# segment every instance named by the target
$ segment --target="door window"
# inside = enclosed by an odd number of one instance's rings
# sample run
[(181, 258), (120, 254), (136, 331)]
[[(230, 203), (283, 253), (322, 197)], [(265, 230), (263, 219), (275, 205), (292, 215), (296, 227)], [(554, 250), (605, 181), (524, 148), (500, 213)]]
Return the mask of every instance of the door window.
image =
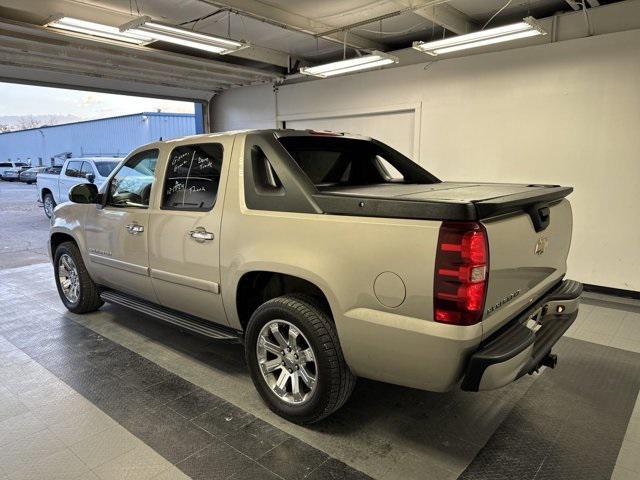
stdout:
[(210, 211), (215, 204), (219, 185), (223, 156), (223, 148), (221, 144), (211, 143), (200, 144), (176, 147), (171, 153), (167, 167), (166, 177), (164, 185), (162, 208), (173, 210), (200, 211)]
[(90, 162), (84, 162), (82, 163), (81, 170), (81, 177), (82, 177), (86, 178), (88, 174), (94, 174), (93, 169)]
[(65, 173), (66, 176), (71, 177), (81, 177), (81, 166), (82, 162), (78, 161), (73, 161), (68, 163)]
[(159, 151), (156, 149), (138, 153), (127, 160), (118, 171), (110, 183), (108, 192), (107, 205), (123, 208), (124, 207), (147, 208), (149, 204), (151, 189), (154, 179), (154, 175)]

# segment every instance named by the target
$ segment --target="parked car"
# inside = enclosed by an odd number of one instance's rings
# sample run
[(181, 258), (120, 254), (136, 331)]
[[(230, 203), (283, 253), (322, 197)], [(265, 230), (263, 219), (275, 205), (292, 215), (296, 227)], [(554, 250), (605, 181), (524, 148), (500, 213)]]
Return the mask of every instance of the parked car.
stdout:
[(121, 160), (121, 158), (103, 157), (89, 157), (85, 158), (71, 158), (65, 161), (58, 173), (54, 171), (49, 171), (37, 175), (38, 203), (42, 206), (47, 217), (51, 217), (53, 210), (57, 204), (69, 201), (68, 192), (72, 186), (82, 183), (94, 183), (98, 186), (102, 185), (105, 180)]
[(50, 248), (58, 291), (66, 309), (78, 314), (97, 310), (105, 301), (119, 304), (213, 339), (243, 342), (247, 366), (257, 390), (273, 411), (297, 423), (313, 423), (332, 413), (347, 401), (357, 376), (437, 392), (460, 388), (469, 391), (497, 389), (556, 361), (550, 350), (577, 317), (582, 285), (565, 277), (572, 230), (572, 208), (566, 198), (573, 188), (550, 185), (444, 182), (387, 145), (369, 138), (338, 133), (285, 130), (267, 130), (191, 137), (138, 147), (99, 189), (95, 184), (75, 185), (70, 192), (70, 202), (55, 209), (51, 227)]
[(19, 181), (24, 182), (28, 184), (32, 184), (36, 182), (38, 174), (46, 172), (49, 167), (33, 167), (27, 169), (20, 172), (19, 177)]
[(0, 162), (0, 179), (8, 181), (15, 181), (19, 179), (20, 172), (29, 168), (31, 168), (29, 164), (22, 162), (14, 162), (9, 161), (5, 162)]

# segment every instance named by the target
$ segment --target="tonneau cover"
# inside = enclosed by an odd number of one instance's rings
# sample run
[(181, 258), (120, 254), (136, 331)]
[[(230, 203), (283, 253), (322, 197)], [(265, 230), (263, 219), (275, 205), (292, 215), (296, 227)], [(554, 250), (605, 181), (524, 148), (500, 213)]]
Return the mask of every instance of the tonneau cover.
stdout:
[(570, 194), (574, 188), (554, 185), (501, 184), (483, 183), (441, 182), (432, 184), (410, 184), (392, 183), (362, 186), (324, 188), (313, 197), (324, 213), (334, 214), (441, 220), (480, 220), (506, 213), (526, 210), (530, 207), (554, 203)]

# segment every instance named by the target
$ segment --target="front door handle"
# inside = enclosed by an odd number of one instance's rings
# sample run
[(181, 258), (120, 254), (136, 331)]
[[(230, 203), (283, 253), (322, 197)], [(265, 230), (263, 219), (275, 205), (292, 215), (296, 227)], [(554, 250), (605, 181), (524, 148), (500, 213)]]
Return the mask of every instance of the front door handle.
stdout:
[(128, 233), (133, 235), (137, 235), (143, 232), (144, 232), (144, 226), (135, 223), (131, 224), (127, 224), (125, 228), (127, 229)]
[(205, 230), (204, 228), (198, 226), (198, 228), (189, 232), (190, 237), (194, 239), (199, 242), (212, 241), (214, 238), (214, 234)]

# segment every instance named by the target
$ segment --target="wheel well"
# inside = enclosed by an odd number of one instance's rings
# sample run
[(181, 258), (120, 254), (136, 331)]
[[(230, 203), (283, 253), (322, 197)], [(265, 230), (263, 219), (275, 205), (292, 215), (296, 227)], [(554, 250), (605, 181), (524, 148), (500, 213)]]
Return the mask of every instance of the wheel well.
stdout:
[(52, 194), (52, 192), (47, 188), (43, 188), (41, 192), (41, 199), (44, 200), (44, 196), (47, 194)]
[(312, 296), (325, 311), (331, 314), (329, 302), (323, 292), (314, 284), (304, 279), (298, 277), (280, 273), (264, 271), (255, 271), (244, 274), (238, 284), (236, 299), (237, 312), (241, 324), (244, 330), (252, 314), (261, 304), (271, 299), (287, 294), (303, 294)]
[(70, 235), (63, 233), (53, 233), (50, 240), (51, 246), (51, 252), (52, 256), (55, 255), (56, 250), (61, 243), (68, 241), (70, 241), (76, 244), (75, 239)]

